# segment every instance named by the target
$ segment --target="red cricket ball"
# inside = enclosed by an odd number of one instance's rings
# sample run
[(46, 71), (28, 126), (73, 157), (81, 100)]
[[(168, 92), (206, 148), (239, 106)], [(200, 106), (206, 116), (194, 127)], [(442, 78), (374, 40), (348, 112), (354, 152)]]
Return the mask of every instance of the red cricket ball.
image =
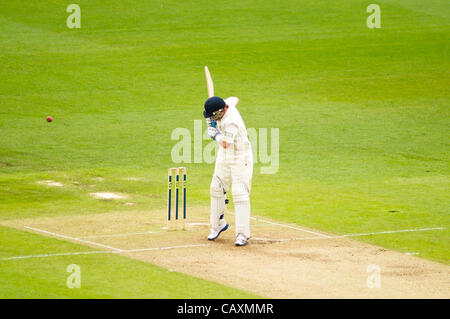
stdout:
[(46, 120), (48, 121), (46, 122), (52, 122), (52, 120), (53, 120), (51, 116), (47, 116)]

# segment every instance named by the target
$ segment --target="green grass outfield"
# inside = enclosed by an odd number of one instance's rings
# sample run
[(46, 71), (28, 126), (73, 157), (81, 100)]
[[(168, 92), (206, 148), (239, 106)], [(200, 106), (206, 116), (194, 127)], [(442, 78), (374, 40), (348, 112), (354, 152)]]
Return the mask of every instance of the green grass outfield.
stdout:
[[(353, 0), (343, 1), (225, 1), (77, 1), (81, 8), (81, 29), (66, 28), (67, 1), (30, 0), (25, 2), (1, 1), (0, 10), (0, 221), (45, 216), (94, 214), (124, 210), (149, 210), (165, 207), (167, 168), (172, 166), (171, 150), (176, 142), (169, 138), (176, 127), (185, 127), (193, 131), (194, 120), (203, 120), (201, 113), (206, 93), (203, 66), (208, 65), (212, 73), (217, 96), (240, 96), (239, 108), (248, 128), (279, 128), (280, 166), (276, 175), (260, 175), (261, 164), (255, 165), (251, 199), (253, 213), (337, 234), (360, 233), (441, 226), (443, 230), (361, 237), (360, 240), (404, 252), (416, 252), (422, 257), (449, 264), (449, 142), (450, 138), (449, 89), (449, 14), (447, 1), (393, 0), (377, 1), (381, 8), (382, 29), (367, 29), (366, 22), (368, 1)], [(127, 297), (200, 298), (254, 297), (246, 293), (122, 257), (110, 255), (82, 256), (0, 262), (0, 298), (77, 297), (89, 298)], [(86, 247), (0, 227), (0, 257), (86, 249)], [(212, 163), (189, 164), (189, 203), (193, 206), (208, 206)], [(90, 289), (71, 290), (64, 287), (68, 262), (88, 265), (92, 269)], [(95, 200), (88, 193), (105, 190), (128, 193), (135, 205)], [(67, 186), (60, 188), (37, 184), (43, 180), (55, 180)], [(49, 114), (55, 119), (51, 124), (44, 120)], [(142, 277), (154, 285), (142, 285)]]

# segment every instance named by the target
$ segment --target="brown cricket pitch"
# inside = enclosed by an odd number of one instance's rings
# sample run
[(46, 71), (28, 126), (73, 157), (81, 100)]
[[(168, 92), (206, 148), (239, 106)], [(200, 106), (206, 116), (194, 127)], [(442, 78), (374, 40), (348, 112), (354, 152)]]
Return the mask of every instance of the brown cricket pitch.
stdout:
[[(26, 219), (3, 222), (2, 225), (25, 230), (26, 226), (114, 247), (125, 251), (118, 254), (250, 292), (269, 298), (450, 298), (450, 266), (389, 250), (348, 238), (326, 238), (298, 230), (267, 223), (257, 218), (251, 221), (252, 237), (246, 247), (235, 247), (234, 216), (226, 215), (231, 227), (213, 242), (207, 241), (209, 210), (201, 208), (190, 208), (186, 230), (174, 232), (165, 230), (167, 212), (163, 210), (153, 211), (115, 212), (97, 215)], [(367, 271), (370, 264), (380, 268), (380, 288), (368, 288), (368, 282), (373, 274)], [(317, 231), (296, 225), (286, 225), (315, 232)], [(141, 250), (131, 252), (125, 250)]]

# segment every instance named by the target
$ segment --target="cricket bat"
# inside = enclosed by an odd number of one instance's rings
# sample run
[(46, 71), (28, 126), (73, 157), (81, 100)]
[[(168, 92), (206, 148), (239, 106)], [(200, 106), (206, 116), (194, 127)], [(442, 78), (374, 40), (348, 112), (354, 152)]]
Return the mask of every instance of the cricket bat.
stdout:
[(214, 89), (213, 82), (211, 76), (211, 75), (207, 66), (204, 67), (204, 68), (206, 80), (208, 93), (208, 97), (210, 97), (214, 96)]

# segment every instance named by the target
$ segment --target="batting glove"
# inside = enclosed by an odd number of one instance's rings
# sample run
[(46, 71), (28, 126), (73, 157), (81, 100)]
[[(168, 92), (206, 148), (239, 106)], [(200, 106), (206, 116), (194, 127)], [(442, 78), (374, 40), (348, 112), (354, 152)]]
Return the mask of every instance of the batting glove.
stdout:
[(218, 135), (220, 134), (219, 130), (215, 127), (208, 127), (208, 131), (207, 132), (209, 137), (215, 140)]

